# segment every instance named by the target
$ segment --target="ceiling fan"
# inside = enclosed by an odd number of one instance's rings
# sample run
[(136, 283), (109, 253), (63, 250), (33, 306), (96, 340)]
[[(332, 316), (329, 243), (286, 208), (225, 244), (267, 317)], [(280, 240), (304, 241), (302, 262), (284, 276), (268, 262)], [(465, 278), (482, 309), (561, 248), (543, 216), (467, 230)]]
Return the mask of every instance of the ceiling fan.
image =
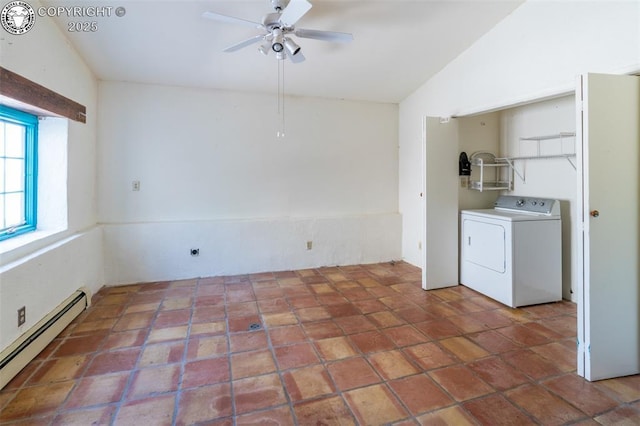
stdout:
[(226, 48), (223, 52), (233, 52), (262, 41), (264, 43), (257, 49), (266, 56), (271, 51), (275, 52), (277, 59), (282, 60), (288, 57), (293, 63), (299, 63), (305, 60), (300, 47), (290, 36), (294, 35), (298, 37), (334, 42), (346, 43), (353, 40), (352, 34), (347, 33), (306, 29), (296, 29), (295, 24), (313, 7), (308, 0), (269, 0), (275, 12), (264, 15), (261, 23), (212, 12), (204, 12), (203, 17), (223, 22), (248, 26), (262, 30), (264, 33), (255, 36)]

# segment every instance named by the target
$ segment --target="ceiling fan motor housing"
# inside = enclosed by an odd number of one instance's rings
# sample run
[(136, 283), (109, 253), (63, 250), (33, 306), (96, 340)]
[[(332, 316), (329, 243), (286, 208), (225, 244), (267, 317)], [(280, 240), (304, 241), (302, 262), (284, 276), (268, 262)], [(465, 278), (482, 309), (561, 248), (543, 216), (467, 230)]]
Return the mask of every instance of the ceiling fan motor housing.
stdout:
[(285, 9), (289, 2), (289, 0), (271, 0), (272, 7), (277, 11), (281, 11)]

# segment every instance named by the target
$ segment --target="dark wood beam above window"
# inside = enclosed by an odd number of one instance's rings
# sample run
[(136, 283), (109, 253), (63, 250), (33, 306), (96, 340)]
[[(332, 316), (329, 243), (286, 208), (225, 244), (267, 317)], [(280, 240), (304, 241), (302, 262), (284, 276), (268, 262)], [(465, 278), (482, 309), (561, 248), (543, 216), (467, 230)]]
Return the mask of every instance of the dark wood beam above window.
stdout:
[(24, 105), (35, 107), (35, 111), (46, 111), (54, 115), (62, 116), (78, 122), (86, 123), (86, 107), (51, 90), (0, 66), (0, 97), (12, 99)]

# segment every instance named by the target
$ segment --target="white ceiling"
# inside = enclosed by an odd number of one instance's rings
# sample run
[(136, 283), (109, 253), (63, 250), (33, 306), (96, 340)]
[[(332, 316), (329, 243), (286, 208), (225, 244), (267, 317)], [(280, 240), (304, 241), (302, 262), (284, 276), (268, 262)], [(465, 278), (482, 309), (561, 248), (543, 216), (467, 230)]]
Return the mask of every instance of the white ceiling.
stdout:
[[(296, 24), (296, 28), (304, 28), (352, 33), (355, 40), (347, 45), (297, 38), (307, 60), (300, 64), (285, 63), (285, 92), (290, 95), (313, 96), (398, 103), (446, 65), (521, 4), (525, 0), (412, 0), (365, 1), (361, 0), (310, 0), (314, 7)], [(43, 6), (123, 6), (127, 13), (123, 16), (73, 18), (63, 15), (53, 18), (99, 79), (248, 91), (275, 92), (277, 88), (278, 62), (272, 54), (266, 57), (257, 52), (257, 44), (233, 53), (223, 53), (223, 49), (259, 33), (259, 30), (201, 18), (202, 12), (211, 11), (259, 22), (264, 14), (273, 12), (269, 0), (152, 1), (42, 0)], [(69, 22), (97, 21), (97, 32), (68, 32)]]

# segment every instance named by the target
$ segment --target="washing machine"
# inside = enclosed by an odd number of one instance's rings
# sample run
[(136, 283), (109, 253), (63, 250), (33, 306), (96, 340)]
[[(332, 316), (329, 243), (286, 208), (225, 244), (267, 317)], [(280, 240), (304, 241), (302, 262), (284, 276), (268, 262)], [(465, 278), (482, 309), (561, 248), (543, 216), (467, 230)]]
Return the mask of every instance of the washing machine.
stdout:
[(462, 210), (460, 214), (461, 228), (461, 250), (460, 283), (511, 307), (523, 306), (558, 301), (562, 299), (562, 242), (560, 204), (558, 200), (517, 196), (500, 196), (492, 209)]

